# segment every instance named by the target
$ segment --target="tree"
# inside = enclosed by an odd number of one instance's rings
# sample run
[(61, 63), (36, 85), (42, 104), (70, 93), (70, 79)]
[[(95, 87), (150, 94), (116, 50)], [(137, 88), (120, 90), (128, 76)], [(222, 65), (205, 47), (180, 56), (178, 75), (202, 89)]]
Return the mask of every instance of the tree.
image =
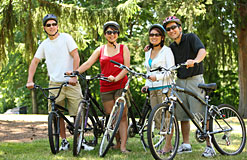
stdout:
[(247, 9), (246, 11), (247, 6), (247, 2), (244, 0), (234, 1), (234, 5), (238, 13), (236, 19), (236, 31), (238, 39), (239, 47), (240, 49), (238, 58), (239, 62), (239, 78), (240, 90), (240, 94), (239, 111), (241, 115), (245, 118), (247, 118), (247, 26)]

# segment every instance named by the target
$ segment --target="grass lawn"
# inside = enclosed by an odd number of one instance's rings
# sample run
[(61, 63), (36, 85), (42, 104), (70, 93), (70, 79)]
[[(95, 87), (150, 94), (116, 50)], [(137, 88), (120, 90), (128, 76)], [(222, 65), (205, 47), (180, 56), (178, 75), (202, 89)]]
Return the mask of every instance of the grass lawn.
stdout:
[[(78, 157), (73, 157), (72, 150), (59, 152), (57, 155), (53, 155), (50, 150), (48, 139), (39, 140), (27, 143), (0, 143), (0, 160), (62, 160), (66, 159), (72, 160), (76, 159), (83, 160), (105, 159), (107, 160), (111, 159), (112, 160), (120, 160), (124, 159), (131, 160), (135, 160), (139, 159), (144, 160), (149, 160), (153, 158), (149, 150), (145, 152), (138, 136), (135, 137), (128, 140), (127, 148), (132, 150), (132, 152), (128, 154), (122, 154), (117, 150), (109, 150), (104, 158), (99, 157), (98, 153), (99, 145), (96, 146), (95, 150), (91, 151), (82, 151)], [(191, 132), (191, 141), (193, 151), (194, 152), (180, 155), (176, 155), (175, 159), (178, 160), (204, 159), (211, 160), (211, 159), (216, 160), (247, 160), (247, 153), (246, 146), (242, 153), (238, 155), (234, 156), (225, 156), (221, 155), (217, 152), (216, 157), (212, 158), (205, 158), (201, 157), (201, 153), (204, 151), (205, 143), (198, 143), (194, 138), (194, 132)], [(72, 146), (73, 140), (74, 139), (70, 138), (69, 141)]]

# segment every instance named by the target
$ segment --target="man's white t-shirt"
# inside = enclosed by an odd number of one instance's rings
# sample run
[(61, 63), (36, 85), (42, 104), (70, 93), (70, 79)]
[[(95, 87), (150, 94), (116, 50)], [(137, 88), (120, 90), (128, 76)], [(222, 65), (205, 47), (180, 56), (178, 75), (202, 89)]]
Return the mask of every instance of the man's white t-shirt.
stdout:
[(64, 82), (68, 80), (68, 77), (64, 77), (64, 73), (68, 71), (73, 71), (73, 58), (70, 54), (70, 52), (77, 48), (78, 48), (73, 38), (68, 34), (64, 33), (60, 33), (58, 37), (56, 39), (52, 40), (48, 38), (42, 42), (40, 46), (38, 48), (35, 54), (35, 57), (41, 60), (44, 59), (47, 66), (49, 77), (50, 75), (50, 81), (57, 82)]

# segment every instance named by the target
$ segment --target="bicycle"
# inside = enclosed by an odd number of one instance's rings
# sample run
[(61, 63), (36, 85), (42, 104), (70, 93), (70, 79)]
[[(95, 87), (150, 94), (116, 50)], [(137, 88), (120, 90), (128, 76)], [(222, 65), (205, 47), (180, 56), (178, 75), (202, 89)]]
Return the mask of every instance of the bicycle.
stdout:
[(145, 74), (136, 72), (126, 66), (112, 60), (110, 61), (118, 66), (119, 66), (119, 68), (128, 70), (128, 71), (130, 74), (128, 78), (128, 80), (123, 90), (121, 97), (118, 98), (115, 103), (110, 114), (105, 130), (100, 146), (99, 153), (100, 157), (104, 157), (107, 152), (111, 146), (116, 133), (117, 133), (122, 116), (123, 112), (126, 102), (125, 96), (129, 87), (129, 84), (132, 79), (133, 76), (141, 76), (145, 78), (148, 78)]
[[(78, 76), (81, 80), (86, 81), (86, 83), (83, 100), (79, 103), (78, 111), (77, 114), (75, 122), (74, 136), (73, 145), (73, 154), (74, 156), (78, 156), (81, 150), (82, 143), (84, 143), (91, 146), (95, 146), (98, 142), (98, 139), (100, 136), (104, 131), (104, 124), (106, 120), (106, 115), (104, 111), (96, 100), (91, 94), (90, 89), (90, 81), (97, 79), (99, 80), (110, 81), (106, 78), (108, 77), (103, 77), (103, 75), (99, 74), (93, 77), (92, 77), (88, 75), (85, 76), (75, 71), (68, 77)], [(96, 111), (95, 106), (99, 110), (102, 116), (101, 120)], [(90, 123), (88, 120), (89, 117)], [(89, 112), (90, 110), (91, 114)]]
[[(131, 122), (129, 124), (127, 132), (128, 133), (128, 137), (133, 138), (131, 137), (135, 137), (136, 134), (139, 134), (141, 142), (145, 151), (146, 151), (146, 148), (148, 148), (147, 139), (147, 127), (148, 117), (151, 112), (152, 108), (151, 109), (150, 101), (149, 90), (145, 90), (142, 92), (146, 93), (145, 101), (142, 107), (142, 111), (138, 108), (132, 96), (131, 92), (128, 91), (126, 95), (127, 102), (129, 102), (130, 104), (127, 103), (128, 109), (128, 116), (131, 120)], [(134, 116), (133, 107), (136, 110), (139, 117), (139, 118), (138, 122), (135, 118), (137, 118)]]
[[(74, 133), (74, 126), (72, 122), (70, 122), (69, 118), (68, 120), (62, 112), (64, 111), (68, 112), (69, 111), (65, 108), (55, 103), (56, 98), (59, 96), (63, 87), (68, 85), (69, 84), (68, 82), (64, 82), (58, 87), (43, 88), (40, 86), (35, 84), (34, 87), (36, 89), (40, 89), (45, 97), (51, 102), (51, 109), (52, 109), (48, 116), (48, 134), (50, 147), (51, 151), (53, 154), (57, 154), (59, 152), (59, 148), (60, 142), (59, 144), (60, 128), (60, 118), (63, 118), (67, 123), (67, 128), (72, 136)], [(50, 96), (47, 95), (49, 94), (44, 91), (54, 90), (55, 89), (59, 89), (59, 90), (56, 96), (51, 94)]]
[[(171, 94), (169, 96), (166, 91), (166, 100), (162, 103), (155, 106), (152, 111), (149, 117), (148, 124), (148, 142), (152, 155), (155, 159), (162, 160), (169, 160), (174, 158), (177, 152), (179, 141), (179, 129), (177, 120), (174, 112), (176, 105), (178, 102), (189, 117), (197, 129), (195, 133), (195, 137), (198, 142), (203, 143), (208, 137), (212, 147), (212, 143), (218, 152), (224, 155), (235, 155), (242, 152), (244, 148), (246, 141), (246, 130), (244, 122), (234, 107), (228, 104), (221, 104), (217, 106), (209, 104), (210, 100), (209, 94), (214, 91), (215, 91), (217, 87), (215, 83), (205, 84), (199, 84), (198, 87), (204, 90), (206, 94), (205, 96), (205, 100), (192, 91), (188, 89), (179, 87), (175, 83), (175, 71), (182, 66), (184, 66), (187, 64), (179, 64), (176, 66), (174, 66), (168, 69), (161, 67), (154, 70), (166, 71), (171, 72), (173, 82), (172, 82), (170, 90)], [(205, 112), (204, 116), (199, 113), (192, 113), (184, 106), (183, 102), (179, 96), (178, 92), (184, 93), (192, 96), (205, 106)], [(173, 136), (171, 141), (173, 148), (171, 151), (164, 154), (160, 152), (168, 140), (166, 140), (169, 136)], [(160, 126), (155, 126), (155, 117), (160, 114), (161, 116)], [(209, 123), (209, 130), (207, 130), (207, 123)], [(214, 153), (215, 155), (216, 153), (213, 147)]]

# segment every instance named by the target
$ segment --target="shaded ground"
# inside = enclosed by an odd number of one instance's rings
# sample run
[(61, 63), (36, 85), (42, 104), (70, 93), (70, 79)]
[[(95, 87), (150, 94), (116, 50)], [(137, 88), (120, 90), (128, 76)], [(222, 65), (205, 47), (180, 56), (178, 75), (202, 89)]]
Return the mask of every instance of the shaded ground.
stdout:
[(16, 121), (8, 121), (0, 120), (0, 142), (30, 142), (37, 139), (47, 138), (48, 136), (47, 122), (34, 122)]
[[(30, 142), (34, 140), (48, 138), (48, 124), (47, 126), (48, 115), (20, 114), (0, 114), (0, 143), (3, 142)], [(66, 134), (67, 136), (71, 136), (67, 129)], [(72, 120), (69, 116), (65, 116), (71, 121)]]

